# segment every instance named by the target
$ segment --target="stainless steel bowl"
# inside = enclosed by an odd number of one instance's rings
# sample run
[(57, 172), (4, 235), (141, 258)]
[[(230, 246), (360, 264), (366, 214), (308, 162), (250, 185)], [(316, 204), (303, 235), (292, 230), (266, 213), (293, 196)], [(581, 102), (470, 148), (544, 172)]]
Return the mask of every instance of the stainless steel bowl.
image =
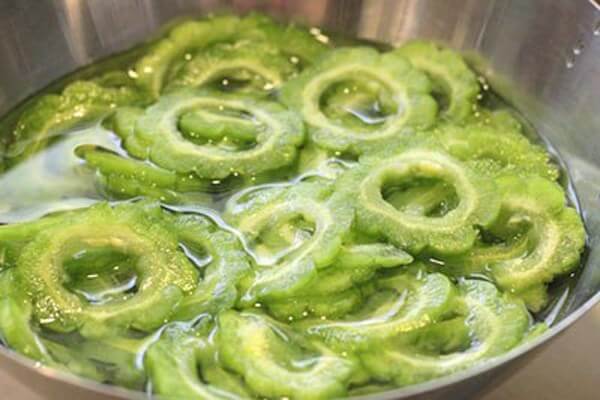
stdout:
[[(393, 43), (416, 37), (437, 39), (463, 50), (473, 64), (502, 96), (522, 111), (542, 135), (557, 151), (569, 170), (573, 187), (577, 192), (589, 235), (589, 248), (584, 269), (556, 316), (556, 324), (545, 335), (487, 364), (438, 380), (373, 396), (377, 398), (446, 399), (467, 399), (494, 381), (514, 371), (600, 300), (600, 197), (600, 4), (587, 0), (331, 0), (326, 1), (246, 0), (219, 1), (215, 0), (0, 0), (0, 115), (52, 81), (84, 65), (128, 48), (151, 37), (162, 24), (176, 17), (193, 14), (200, 15), (224, 8), (239, 12), (257, 9), (285, 20), (294, 19), (335, 32)], [(94, 399), (143, 398), (139, 394), (91, 382), (42, 367), (4, 348), (0, 348), (0, 366), (50, 399)]]

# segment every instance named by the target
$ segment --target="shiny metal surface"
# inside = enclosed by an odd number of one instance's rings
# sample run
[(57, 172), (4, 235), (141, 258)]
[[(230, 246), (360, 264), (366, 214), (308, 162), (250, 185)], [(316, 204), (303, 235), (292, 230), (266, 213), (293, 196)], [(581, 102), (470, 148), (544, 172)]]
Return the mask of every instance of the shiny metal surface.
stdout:
[[(124, 50), (152, 36), (162, 24), (176, 17), (192, 14), (201, 14), (225, 8), (240, 12), (256, 8), (284, 19), (294, 19), (323, 27), (328, 30), (393, 43), (414, 37), (434, 38), (464, 50), (474, 65), (492, 84), (496, 90), (525, 114), (546, 140), (556, 148), (571, 174), (573, 185), (578, 194), (590, 239), (586, 265), (576, 285), (558, 314), (555, 326), (539, 339), (483, 366), (432, 382), (375, 396), (379, 398), (443, 399), (465, 399), (476, 393), (485, 385), (515, 370), (598, 301), (600, 286), (600, 156), (600, 9), (597, 3), (587, 0), (330, 0), (326, 1), (244, 0), (223, 1), (209, 0), (0, 0), (0, 114), (57, 78), (82, 66), (115, 52)], [(7, 370), (51, 399), (103, 399), (136, 397), (133, 393), (93, 383), (42, 368), (0, 347), (0, 368)]]

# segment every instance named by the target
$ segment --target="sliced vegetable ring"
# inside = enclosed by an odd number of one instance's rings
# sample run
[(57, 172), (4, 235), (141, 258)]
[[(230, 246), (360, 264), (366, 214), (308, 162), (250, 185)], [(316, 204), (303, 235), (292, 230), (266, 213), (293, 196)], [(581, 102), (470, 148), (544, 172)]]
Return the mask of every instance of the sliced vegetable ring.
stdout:
[(414, 331), (434, 323), (453, 310), (455, 294), (455, 288), (448, 278), (441, 274), (424, 274), (420, 272), (415, 273), (411, 271), (380, 279), (375, 282), (375, 289), (374, 293), (355, 314), (341, 320), (317, 321), (308, 320), (301, 322), (299, 326), (304, 329), (307, 334), (318, 337), (335, 346), (354, 350), (362, 348), (367, 348), (375, 342), (397, 335)]
[(177, 217), (175, 223), (175, 227), (179, 234), (180, 241), (186, 248), (192, 259), (200, 259), (207, 265), (202, 265), (203, 271), (203, 278), (199, 283), (194, 292), (184, 298), (178, 306), (173, 318), (187, 320), (192, 319), (203, 313), (215, 314), (222, 310), (233, 307), (238, 296), (237, 286), (240, 280), (251, 268), (249, 257), (244, 251), (240, 242), (236, 235), (222, 228), (203, 216), (190, 214)]
[(327, 46), (319, 41), (308, 32), (291, 25), (284, 26), (276, 23), (269, 18), (255, 14), (241, 19), (234, 16), (222, 16), (196, 21), (189, 21), (179, 24), (170, 31), (167, 37), (161, 40), (154, 45), (148, 54), (138, 61), (135, 68), (139, 85), (145, 89), (154, 97), (158, 97), (165, 86), (200, 50), (205, 50), (213, 45), (235, 43), (240, 40), (247, 40), (255, 43), (262, 42), (274, 50), (289, 57), (289, 63), (291, 67), (307, 65), (326, 50)]
[[(459, 253), (466, 251), (472, 246), (477, 236), (476, 226), (486, 226), (493, 222), (499, 212), (499, 200), (495, 194), (493, 182), (482, 178), (458, 161), (439, 152), (421, 149), (413, 149), (387, 159), (364, 160), (361, 166), (348, 172), (340, 181), (339, 187), (357, 187), (356, 207), (358, 227), (367, 232), (385, 237), (395, 244), (414, 252), (418, 252), (427, 249), (440, 254)], [(390, 203), (396, 192), (406, 192), (405, 179), (410, 181), (420, 179), (442, 181), (444, 190), (450, 185), (450, 199), (444, 204), (440, 203), (426, 209), (409, 207), (397, 208)]]
[(146, 356), (145, 361), (154, 390), (168, 399), (191, 398), (214, 399), (240, 399), (252, 397), (243, 382), (232, 374), (220, 368), (215, 358), (215, 346), (208, 339), (209, 332), (205, 332), (210, 326), (205, 322), (206, 318), (200, 322), (202, 326), (193, 330), (186, 326), (170, 326), (165, 329), (159, 341), (152, 345)]
[(281, 52), (289, 57), (292, 64), (302, 67), (309, 66), (330, 49), (330, 43), (328, 38), (320, 32), (311, 32), (293, 23), (285, 25), (275, 22), (270, 18), (266, 16), (255, 13), (241, 19), (240, 26), (241, 37), (251, 39), (255, 41), (264, 41), (275, 45)]
[(414, 258), (404, 251), (394, 246), (383, 243), (368, 243), (366, 244), (348, 244), (343, 246), (338, 254), (334, 263), (332, 266), (321, 271), (315, 280), (305, 292), (306, 295), (324, 295), (342, 291), (367, 281), (380, 269), (389, 269), (410, 264)]
[[(327, 318), (336, 318), (341, 317), (360, 306), (364, 300), (365, 296), (363, 289), (370, 293), (370, 287), (366, 284), (365, 287), (354, 287), (342, 291), (325, 294), (299, 294), (289, 298), (278, 300), (269, 300), (266, 306), (270, 315), (284, 322), (289, 322), (312, 317)], [(309, 292), (307, 284), (305, 292)]]
[(433, 94), (440, 100), (441, 117), (454, 122), (463, 122), (474, 114), (480, 89), (478, 80), (474, 73), (466, 64), (462, 57), (453, 51), (431, 42), (419, 41), (413, 41), (403, 45), (394, 52), (406, 57), (413, 66), (425, 72), (431, 79), (434, 85)]
[(231, 199), (226, 208), (225, 219), (236, 227), (244, 236), (247, 248), (253, 255), (257, 264), (257, 271), (247, 284), (247, 293), (241, 298), (245, 302), (253, 302), (257, 300), (286, 298), (301, 290), (316, 276), (318, 270), (330, 266), (341, 248), (344, 236), (349, 229), (352, 218), (352, 211), (346, 198), (333, 192), (331, 184), (317, 182), (298, 183), (292, 187), (269, 188), (247, 192)]
[(564, 192), (557, 184), (539, 177), (502, 177), (497, 180), (502, 199), (501, 214), (490, 230), (501, 241), (499, 245), (482, 243), (463, 256), (448, 262), (457, 268), (490, 275), (500, 287), (517, 295), (523, 295), (531, 309), (538, 310), (544, 305), (544, 296), (539, 296), (539, 291), (556, 276), (567, 273), (577, 266), (585, 240), (585, 231), (577, 212), (565, 205)]
[[(113, 328), (126, 328), (130, 326), (143, 331), (151, 330), (161, 325), (171, 314), (184, 295), (191, 292), (197, 285), (197, 271), (183, 253), (178, 252), (178, 242), (176, 233), (167, 228), (161, 210), (150, 206), (126, 205), (111, 207), (105, 204), (99, 204), (83, 211), (70, 213), (57, 220), (56, 224), (37, 234), (22, 250), (16, 270), (16, 281), (30, 294), (35, 318), (54, 330), (65, 331), (80, 330), (83, 335), (101, 335)], [(121, 300), (117, 300), (104, 304), (90, 304), (64, 286), (65, 274), (63, 263), (70, 258), (94, 249), (115, 251), (134, 257), (133, 267), (137, 276), (137, 291)]]
[(231, 41), (235, 39), (240, 18), (233, 16), (224, 16), (200, 21), (188, 21), (180, 24), (173, 28), (166, 37), (153, 45), (150, 51), (136, 63), (135, 69), (138, 84), (154, 97), (158, 97), (170, 75), (184, 63), (186, 54), (192, 54), (196, 51), (215, 43)]
[[(393, 53), (382, 54), (370, 48), (346, 48), (332, 51), (322, 58), (313, 66), (285, 84), (282, 89), (282, 99), (287, 105), (301, 114), (310, 129), (311, 139), (320, 146), (334, 151), (362, 153), (374, 146), (393, 141), (400, 136), (405, 128), (427, 128), (435, 122), (437, 107), (433, 99), (429, 94), (431, 86), (426, 76), (415, 69), (400, 55)], [(322, 108), (324, 102), (341, 103), (332, 105), (342, 109), (360, 123), (351, 125), (338, 118), (330, 119)], [(354, 96), (354, 86), (368, 93), (367, 99)]]
[[(469, 317), (465, 320), (471, 334), (471, 343), (468, 349), (457, 349), (449, 354), (432, 355), (418, 350), (406, 343), (401, 336), (394, 338), (379, 346), (368, 349), (361, 355), (361, 359), (368, 370), (379, 379), (392, 380), (397, 384), (403, 386), (417, 383), (453, 373), (495, 356), (501, 355), (521, 343), (529, 327), (529, 316), (523, 304), (507, 295), (499, 293), (492, 283), (475, 280), (466, 280), (459, 284), (462, 314)], [(455, 332), (448, 330), (440, 332), (449, 336)]]
[(211, 200), (203, 192), (208, 191), (209, 183), (189, 174), (180, 174), (155, 166), (143, 161), (122, 156), (97, 146), (84, 145), (78, 147), (74, 150), (78, 156), (86, 161), (89, 166), (96, 169), (98, 176), (103, 187), (111, 196), (118, 198), (128, 198), (144, 196), (170, 203), (177, 203), (192, 202), (208, 204)]
[(138, 119), (133, 134), (125, 138), (125, 147), (134, 155), (140, 157), (143, 150), (152, 161), (163, 168), (182, 173), (193, 172), (203, 178), (219, 179), (234, 174), (253, 175), (287, 165), (294, 161), (297, 152), (296, 148), (302, 143), (304, 136), (302, 123), (295, 115), (276, 103), (239, 96), (231, 97), (222, 94), (218, 96), (195, 91), (185, 91), (162, 97), (160, 101), (148, 109), (144, 115)]
[(198, 87), (216, 82), (223, 91), (248, 91), (268, 93), (277, 88), (290, 76), (296, 73), (296, 69), (286, 56), (280, 53), (278, 49), (269, 44), (246, 41), (242, 41), (232, 44), (224, 44), (213, 46), (206, 51), (198, 54), (185, 64), (164, 89), (168, 92), (178, 88), (193, 87)]
[(147, 149), (133, 137), (137, 121), (144, 113), (143, 109), (132, 107), (121, 107), (116, 111), (111, 120), (113, 130), (127, 145), (128, 153), (133, 157), (128, 157), (100, 147), (91, 145), (83, 145), (75, 148), (75, 154), (97, 171), (97, 177), (103, 191), (112, 198), (125, 199), (143, 196), (148, 197), (172, 204), (193, 203), (210, 204), (211, 200), (208, 195), (202, 192), (210, 192), (211, 182), (192, 173), (179, 173), (159, 167), (146, 161)]
[(299, 290), (294, 296), (276, 301), (268, 301), (268, 310), (279, 319), (287, 320), (291, 317), (295, 319), (301, 319), (309, 316), (326, 317), (339, 317), (351, 311), (359, 306), (371, 289), (367, 282), (374, 276), (379, 269), (388, 269), (409, 264), (414, 260), (410, 255), (394, 246), (381, 243), (370, 243), (366, 244), (348, 244), (343, 246), (337, 256), (335, 261), (331, 266), (319, 271), (304, 288)]
[(432, 138), (439, 141), (440, 145), (447, 153), (460, 160), (464, 161), (481, 174), (493, 177), (502, 174), (514, 173), (520, 175), (538, 175), (549, 179), (556, 180), (560, 173), (556, 165), (551, 161), (550, 156), (542, 147), (532, 143), (522, 134), (491, 127), (471, 125), (461, 127), (450, 125), (442, 125), (434, 131)]
[(143, 381), (143, 371), (135, 367), (135, 356), (138, 351), (142, 341), (111, 336), (98, 340), (88, 340), (72, 343), (67, 346), (59, 341), (52, 340), (42, 333), (37, 325), (32, 323), (32, 307), (30, 301), (20, 288), (19, 284), (15, 279), (15, 268), (0, 273), (0, 335), (5, 343), (22, 354), (51, 367), (80, 375), (99, 381), (111, 380), (121, 385), (132, 388), (140, 388)]
[(10, 156), (15, 162), (26, 158), (44, 147), (53, 136), (77, 124), (94, 120), (110, 113), (118, 106), (140, 103), (143, 98), (133, 83), (116, 87), (104, 86), (97, 82), (91, 81), (75, 81), (67, 86), (60, 95), (50, 94), (42, 97), (30, 105), (21, 115), (13, 132), (14, 140), (8, 151)]
[(322, 345), (308, 340), (263, 315), (250, 313), (240, 313), (228, 311), (219, 316), (219, 324), (218, 343), (220, 354), (225, 365), (242, 375), (248, 385), (258, 394), (267, 397), (279, 397), (317, 399), (326, 399), (345, 395), (347, 384), (355, 367), (352, 362), (337, 355)]

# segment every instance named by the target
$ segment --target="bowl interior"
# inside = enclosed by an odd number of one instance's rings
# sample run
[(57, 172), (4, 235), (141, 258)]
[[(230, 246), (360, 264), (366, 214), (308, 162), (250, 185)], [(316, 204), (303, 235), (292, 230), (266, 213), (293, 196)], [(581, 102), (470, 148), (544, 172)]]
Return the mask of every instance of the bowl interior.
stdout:
[(60, 0), (44, 2), (33, 0), (0, 1), (0, 115), (54, 80), (85, 65), (117, 52), (123, 51), (155, 35), (160, 26), (175, 18), (227, 9), (242, 13), (251, 10), (263, 11), (283, 20), (292, 19), (336, 33), (395, 44), (414, 37), (439, 40), (463, 51), (471, 63), (501, 96), (527, 116), (529, 121), (560, 157), (569, 173), (571, 188), (576, 192), (589, 236), (585, 265), (553, 317), (559, 323), (554, 330), (560, 330), (595, 302), (594, 295), (600, 290), (600, 247), (596, 245), (600, 238), (600, 215), (597, 211), (600, 200), (600, 116), (600, 8), (596, 2), (583, 0), (576, 2), (537, 0), (494, 0), (483, 2), (476, 0), (388, 0), (268, 1), (237, 0), (227, 1), (207, 0), (147, 1), (125, 0), (83, 1)]

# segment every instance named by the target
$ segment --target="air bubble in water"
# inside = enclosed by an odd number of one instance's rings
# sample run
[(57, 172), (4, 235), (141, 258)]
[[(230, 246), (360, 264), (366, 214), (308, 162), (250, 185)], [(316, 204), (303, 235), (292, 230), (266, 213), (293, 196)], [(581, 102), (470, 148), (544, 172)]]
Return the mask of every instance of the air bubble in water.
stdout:
[(574, 47), (573, 47), (572, 51), (575, 56), (578, 56), (583, 53), (584, 45), (582, 41), (578, 41)]
[(570, 56), (569, 56), (566, 58), (565, 65), (567, 69), (571, 69), (573, 68), (575, 63), (574, 62), (574, 58)]

